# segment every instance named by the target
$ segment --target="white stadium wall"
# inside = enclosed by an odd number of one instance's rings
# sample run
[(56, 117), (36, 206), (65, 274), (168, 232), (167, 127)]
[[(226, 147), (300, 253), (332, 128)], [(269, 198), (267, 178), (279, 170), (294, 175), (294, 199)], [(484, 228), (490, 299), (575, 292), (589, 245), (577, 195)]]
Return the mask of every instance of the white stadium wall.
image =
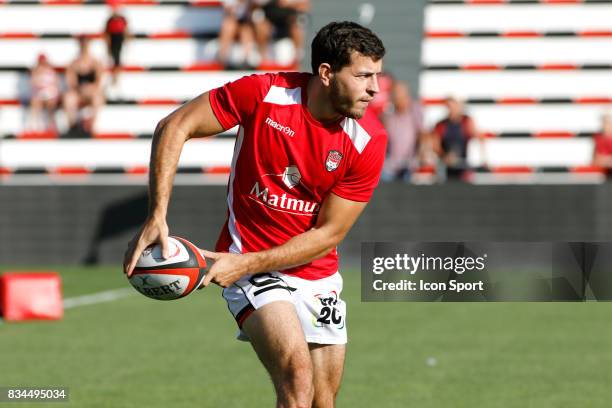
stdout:
[(511, 5), (495, 4), (482, 5), (472, 4), (467, 7), (463, 4), (453, 5), (445, 5), (428, 7), (425, 11), (425, 16), (427, 23), (427, 28), (433, 30), (461, 30), (470, 31), (479, 30), (486, 31), (509, 30), (582, 30), (588, 21), (588, 28), (609, 30), (612, 16), (612, 4), (590, 4), (586, 6), (582, 4), (553, 4), (549, 7), (544, 7), (540, 4), (515, 4)]

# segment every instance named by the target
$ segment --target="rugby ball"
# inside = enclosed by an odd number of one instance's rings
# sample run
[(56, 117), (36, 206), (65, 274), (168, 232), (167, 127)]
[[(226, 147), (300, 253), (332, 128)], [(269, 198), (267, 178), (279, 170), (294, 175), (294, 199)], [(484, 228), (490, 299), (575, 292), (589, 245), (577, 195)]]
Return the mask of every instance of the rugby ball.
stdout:
[(205, 276), (206, 261), (196, 246), (184, 238), (173, 236), (168, 238), (169, 256), (166, 260), (162, 256), (161, 245), (157, 244), (146, 248), (139, 258), (129, 281), (134, 288), (142, 294), (155, 300), (172, 300), (185, 297), (199, 287)]

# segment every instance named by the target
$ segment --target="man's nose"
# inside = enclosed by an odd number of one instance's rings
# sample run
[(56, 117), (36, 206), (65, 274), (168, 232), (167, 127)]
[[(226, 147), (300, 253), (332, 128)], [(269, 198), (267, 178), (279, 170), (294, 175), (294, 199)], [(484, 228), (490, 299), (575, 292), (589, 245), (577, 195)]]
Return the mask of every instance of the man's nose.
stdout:
[(371, 79), (368, 84), (368, 92), (372, 94), (376, 94), (379, 93), (380, 90), (378, 82), (378, 79), (376, 75), (372, 75)]

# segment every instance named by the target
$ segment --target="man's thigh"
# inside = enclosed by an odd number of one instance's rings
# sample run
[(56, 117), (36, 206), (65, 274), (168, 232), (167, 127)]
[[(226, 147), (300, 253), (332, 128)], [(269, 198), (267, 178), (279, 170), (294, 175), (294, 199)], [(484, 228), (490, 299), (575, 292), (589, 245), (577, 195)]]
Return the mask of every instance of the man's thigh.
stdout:
[[(309, 351), (300, 322), (293, 303), (285, 301), (276, 301), (267, 304), (256, 310), (245, 320), (242, 326), (242, 330), (248, 337), (259, 358), (270, 374), (274, 382), (280, 381), (286, 370), (299, 369), (310, 369), (311, 365)], [(303, 367), (295, 367), (295, 365), (306, 365)]]
[(315, 395), (315, 400), (319, 397), (327, 398), (328, 397), (335, 398), (341, 384), (344, 366), (346, 347), (344, 344), (332, 344), (328, 345), (311, 343), (309, 346), (311, 358), (313, 366)]

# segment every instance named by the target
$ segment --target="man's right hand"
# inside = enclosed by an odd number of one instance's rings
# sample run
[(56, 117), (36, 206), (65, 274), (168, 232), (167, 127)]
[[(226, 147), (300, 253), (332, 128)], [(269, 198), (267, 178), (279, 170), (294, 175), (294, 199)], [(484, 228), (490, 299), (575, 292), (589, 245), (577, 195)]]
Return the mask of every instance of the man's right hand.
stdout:
[(156, 243), (160, 243), (162, 248), (162, 255), (165, 259), (169, 256), (168, 239), (169, 230), (166, 222), (164, 218), (147, 218), (141, 229), (129, 243), (124, 256), (123, 267), (125, 273), (130, 277), (138, 260), (144, 249)]

